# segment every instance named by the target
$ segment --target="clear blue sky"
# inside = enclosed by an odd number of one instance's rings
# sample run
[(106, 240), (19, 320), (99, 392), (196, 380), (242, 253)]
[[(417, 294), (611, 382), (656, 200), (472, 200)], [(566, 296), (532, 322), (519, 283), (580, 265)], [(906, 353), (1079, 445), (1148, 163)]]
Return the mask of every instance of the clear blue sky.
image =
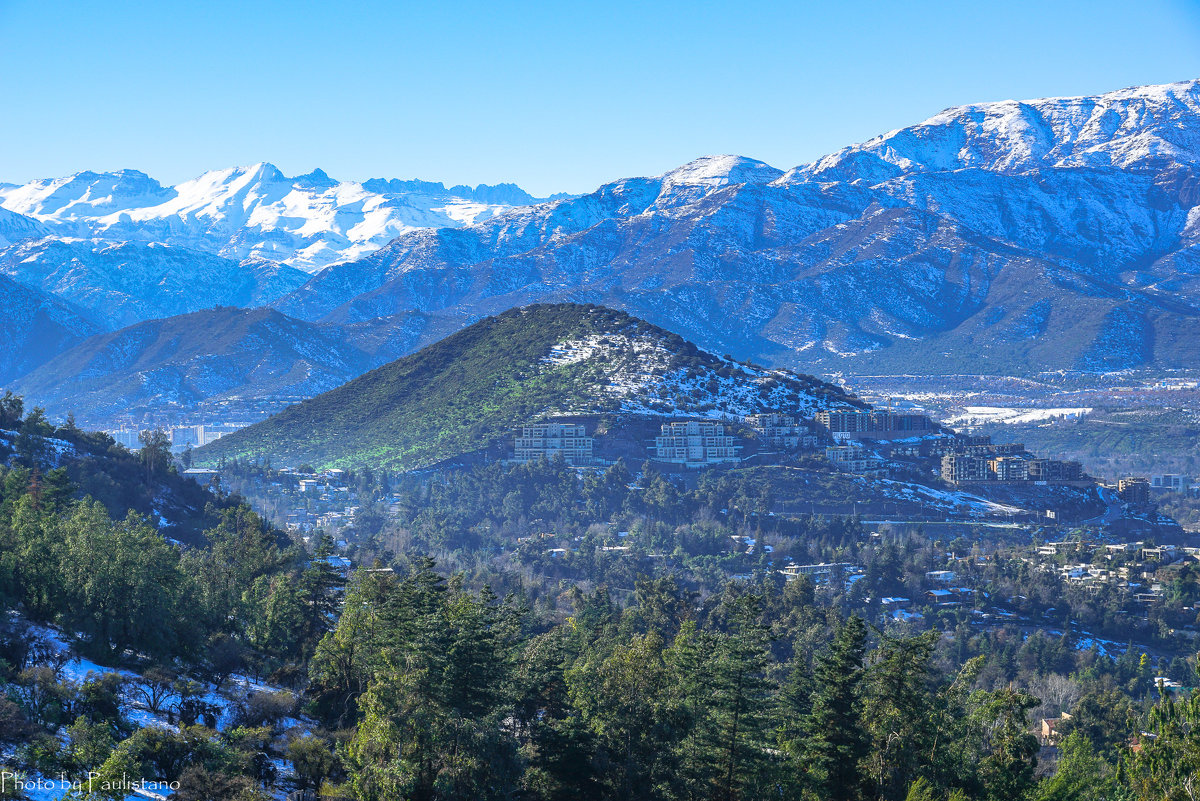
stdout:
[(624, 2), (353, 2), (0, 0), (0, 181), (18, 182), (79, 171), (134, 167), (172, 184), (209, 169), (266, 160), (293, 176), (321, 166), (335, 178), (417, 177), (449, 183), (516, 182), (536, 194), (585, 191), (619, 176), (657, 174), (702, 154), (730, 152), (757, 157), (784, 169), (959, 104), (978, 101), (1097, 93), (1130, 85), (1200, 78), (1200, 0), (1045, 2), (964, 0), (839, 0), (835, 2)]

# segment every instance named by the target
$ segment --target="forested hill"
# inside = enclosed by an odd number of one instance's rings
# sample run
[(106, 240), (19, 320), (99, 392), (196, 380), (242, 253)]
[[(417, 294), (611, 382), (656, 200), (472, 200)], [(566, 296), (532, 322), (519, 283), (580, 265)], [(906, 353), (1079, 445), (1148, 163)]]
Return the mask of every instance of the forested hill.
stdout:
[(594, 305), (546, 304), (518, 308), (481, 321), (445, 339), (199, 450), (198, 459), (211, 464), (223, 458), (268, 456), (276, 463), (350, 467), (364, 465), (411, 470), (478, 449), (520, 424), (549, 413), (618, 413), (696, 415), (748, 414), (785, 408), (799, 414), (834, 405), (857, 402), (837, 387), (790, 371), (768, 369), (707, 353), (677, 335), (625, 313)]
[(203, 544), (203, 531), (218, 524), (224, 510), (236, 507), (238, 500), (221, 495), (180, 474), (175, 467), (168, 440), (161, 434), (151, 439), (149, 445), (135, 454), (117, 443), (107, 434), (82, 430), (70, 420), (57, 428), (48, 421), (40, 407), (26, 411), (24, 401), (10, 392), (0, 398), (0, 479), (11, 492), (32, 490), (35, 497), (42, 496), (49, 505), (88, 498), (101, 503), (110, 517), (120, 520), (132, 512), (143, 517), (168, 537), (187, 544)]

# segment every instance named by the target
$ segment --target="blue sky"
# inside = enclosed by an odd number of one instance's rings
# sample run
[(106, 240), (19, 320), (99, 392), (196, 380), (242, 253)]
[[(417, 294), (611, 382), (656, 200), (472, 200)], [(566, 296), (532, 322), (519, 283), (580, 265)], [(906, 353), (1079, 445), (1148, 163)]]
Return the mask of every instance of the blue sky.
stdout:
[(336, 178), (401, 177), (467, 183), (514, 181), (536, 194), (585, 191), (619, 176), (657, 174), (705, 153), (737, 152), (786, 168), (964, 102), (1079, 94), (1200, 77), (1200, 0), (1165, 0), (1065, 2), (898, 0), (819, 2), (562, 2), (233, 2), (0, 0), (0, 181), (17, 182), (81, 171), (138, 168), (169, 184), (215, 168), (268, 160), (290, 175), (321, 167)]

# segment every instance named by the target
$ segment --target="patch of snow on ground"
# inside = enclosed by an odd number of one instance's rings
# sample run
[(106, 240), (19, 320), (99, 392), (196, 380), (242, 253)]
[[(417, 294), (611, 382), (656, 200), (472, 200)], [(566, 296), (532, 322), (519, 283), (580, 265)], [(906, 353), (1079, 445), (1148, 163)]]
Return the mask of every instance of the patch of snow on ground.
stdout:
[(1094, 411), (1091, 407), (1035, 408), (1018, 408), (983, 406), (964, 406), (960, 413), (944, 421), (948, 425), (1013, 424), (1032, 423), (1063, 418), (1080, 418)]
[[(800, 415), (813, 412), (818, 405), (806, 386), (786, 371), (755, 367), (721, 359), (720, 373), (710, 364), (671, 368), (678, 357), (653, 337), (608, 333), (596, 334), (555, 344), (541, 361), (546, 365), (563, 366), (587, 363), (595, 370), (604, 394), (618, 402), (622, 411), (651, 416), (669, 416), (686, 415), (718, 419), (778, 410)], [(583, 412), (588, 409), (571, 409), (562, 411)]]

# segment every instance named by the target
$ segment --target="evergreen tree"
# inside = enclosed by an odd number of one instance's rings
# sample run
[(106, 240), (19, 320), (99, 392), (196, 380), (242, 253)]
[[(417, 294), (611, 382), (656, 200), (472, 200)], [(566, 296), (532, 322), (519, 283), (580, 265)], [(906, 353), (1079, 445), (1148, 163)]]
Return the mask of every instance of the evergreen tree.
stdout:
[(341, 599), (344, 582), (341, 576), (329, 561), (334, 552), (332, 537), (327, 533), (320, 537), (311, 562), (301, 575), (298, 588), (304, 605), (303, 639), (306, 645), (315, 645), (325, 633), (333, 627)]
[(513, 707), (507, 692), (519, 612), (485, 592), (475, 599), (456, 581), (449, 584), (433, 571), (431, 562), (421, 561), (415, 574), (401, 583), (387, 603), (383, 635), (390, 644), (382, 649), (382, 665), (360, 701), (363, 717), (345, 750), (352, 789), (362, 801), (382, 801), (401, 798), (417, 801), (465, 798), (503, 798), (517, 785), (516, 743), (501, 725)]
[(885, 799), (900, 801), (918, 777), (922, 762), (928, 755), (936, 734), (930, 713), (933, 708), (932, 673), (931, 659), (940, 635), (936, 630), (919, 636), (901, 639), (885, 636), (879, 648), (873, 655), (874, 663), (868, 673), (868, 688), (865, 709), (866, 724), (872, 740), (870, 774), (879, 796)]
[(1060, 745), (1060, 757), (1054, 775), (1041, 782), (1033, 796), (1036, 801), (1106, 801), (1120, 796), (1112, 767), (1097, 755), (1090, 742), (1077, 732), (1065, 737)]
[(735, 601), (730, 612), (731, 632), (721, 639), (711, 664), (713, 678), (709, 732), (713, 763), (717, 769), (712, 797), (726, 801), (757, 797), (763, 790), (765, 764), (767, 760), (765, 740), (766, 717), (772, 685), (765, 676), (769, 660), (769, 629), (760, 622), (761, 600), (758, 596), (743, 596)]
[(862, 706), (866, 628), (862, 618), (852, 616), (841, 625), (828, 651), (818, 659), (814, 673), (815, 693), (807, 726), (807, 741), (804, 746), (804, 759), (809, 787), (816, 798), (826, 801), (858, 801), (866, 795), (868, 782), (864, 762), (869, 752), (870, 741), (862, 719)]

